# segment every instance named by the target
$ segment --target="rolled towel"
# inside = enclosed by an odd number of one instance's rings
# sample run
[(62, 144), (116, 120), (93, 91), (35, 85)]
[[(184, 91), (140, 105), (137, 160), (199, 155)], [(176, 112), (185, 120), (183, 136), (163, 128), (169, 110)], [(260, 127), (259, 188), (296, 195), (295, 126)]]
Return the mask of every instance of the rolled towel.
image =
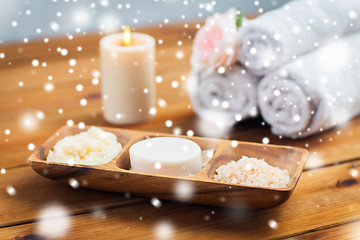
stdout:
[(296, 60), (291, 61), (276, 71), (264, 77), (258, 87), (258, 102), (261, 113), (266, 122), (270, 124), (273, 133), (279, 135), (291, 138), (301, 138), (330, 128), (348, 121), (352, 118), (360, 113), (360, 33), (356, 33), (343, 38), (322, 47), (313, 52), (303, 55)]
[(239, 65), (235, 65), (224, 73), (220, 74), (216, 72), (210, 73), (206, 71), (192, 71), (189, 76), (188, 81), (188, 90), (192, 103), (194, 111), (202, 118), (210, 122), (213, 122), (221, 126), (230, 126), (237, 122), (247, 118), (257, 116), (258, 114), (256, 91), (258, 83), (258, 78), (249, 73)]
[(360, 4), (358, 0), (295, 0), (278, 9), (266, 13), (253, 20), (247, 21), (239, 30), (239, 37), (240, 47), (238, 53), (238, 60), (254, 74), (258, 76), (264, 75), (279, 67), (290, 60), (295, 56), (306, 52), (318, 46), (327, 41), (360, 29)]

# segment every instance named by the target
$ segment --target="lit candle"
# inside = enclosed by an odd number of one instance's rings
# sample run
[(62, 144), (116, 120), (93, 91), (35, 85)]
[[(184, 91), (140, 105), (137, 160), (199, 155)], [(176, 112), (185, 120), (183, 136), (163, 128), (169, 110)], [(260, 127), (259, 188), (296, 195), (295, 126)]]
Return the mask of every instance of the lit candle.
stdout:
[(108, 35), (101, 39), (100, 43), (102, 79), (102, 92), (103, 114), (105, 120), (115, 124), (133, 124), (143, 122), (149, 120), (154, 115), (155, 109), (155, 84), (154, 80), (155, 74), (155, 39), (148, 35), (140, 33), (131, 33), (130, 28), (126, 26), (123, 33)]

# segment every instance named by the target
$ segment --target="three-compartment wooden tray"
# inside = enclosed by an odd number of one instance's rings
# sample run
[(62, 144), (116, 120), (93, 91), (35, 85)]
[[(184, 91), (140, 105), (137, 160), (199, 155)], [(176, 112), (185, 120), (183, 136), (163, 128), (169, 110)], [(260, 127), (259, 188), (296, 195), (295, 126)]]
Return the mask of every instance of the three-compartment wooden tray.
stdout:
[[(274, 207), (286, 201), (292, 194), (300, 177), (308, 155), (308, 150), (299, 148), (266, 144), (251, 143), (238, 141), (235, 148), (231, 140), (214, 139), (197, 137), (179, 136), (196, 142), (202, 150), (215, 149), (214, 155), (198, 174), (192, 176), (176, 177), (135, 172), (130, 170), (129, 147), (134, 143), (149, 137), (164, 136), (175, 136), (168, 134), (128, 130), (117, 128), (100, 127), (104, 130), (114, 133), (123, 147), (120, 153), (110, 162), (102, 165), (70, 165), (63, 163), (46, 162), (48, 151), (60, 140), (66, 136), (74, 135), (86, 130), (90, 127), (83, 128), (63, 126), (29, 157), (29, 161), (33, 169), (39, 174), (45, 177), (69, 184), (69, 180), (76, 179), (81, 187), (116, 192), (126, 192), (141, 196), (155, 197), (161, 199), (180, 201), (216, 206), (256, 209)], [(232, 160), (237, 160), (243, 156), (252, 157), (264, 160), (271, 165), (288, 170), (290, 175), (290, 182), (286, 188), (274, 188), (254, 187), (220, 182), (213, 180), (216, 168)], [(191, 186), (192, 194), (187, 198), (182, 198), (173, 190), (180, 183)]]

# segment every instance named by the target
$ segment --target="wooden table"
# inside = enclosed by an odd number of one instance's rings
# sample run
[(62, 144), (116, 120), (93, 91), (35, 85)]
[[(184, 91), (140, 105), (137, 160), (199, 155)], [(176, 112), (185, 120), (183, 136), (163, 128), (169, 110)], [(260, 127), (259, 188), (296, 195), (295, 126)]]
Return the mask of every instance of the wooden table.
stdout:
[[(205, 124), (192, 111), (182, 76), (187, 76), (190, 70), (189, 61), (193, 37), (196, 32), (195, 23), (186, 28), (182, 25), (158, 28), (140, 29), (164, 41), (157, 46), (157, 75), (163, 76), (163, 81), (157, 84), (158, 98), (166, 102), (166, 106), (158, 107), (158, 113), (153, 120), (143, 124), (125, 127), (132, 129), (171, 133), (178, 130), (183, 134), (192, 129), (196, 135), (259, 142), (265, 137), (270, 138), (270, 143), (304, 147), (311, 152), (305, 169), (292, 197), (285, 203), (275, 208), (258, 211), (244, 211), (163, 201), (160, 208), (153, 207), (148, 198), (84, 189), (73, 189), (69, 186), (44, 178), (36, 174), (26, 162), (33, 144), (37, 147), (70, 119), (76, 124), (82, 122), (88, 125), (113, 126), (103, 120), (101, 113), (100, 85), (94, 85), (92, 81), (99, 68), (98, 43), (101, 35), (76, 36), (72, 39), (50, 39), (48, 43), (40, 42), (32, 42), (7, 46), (0, 46), (0, 52), (5, 53), (5, 58), (0, 60), (0, 145), (1, 153), (0, 168), (6, 169), (0, 175), (0, 239), (42, 239), (37, 230), (37, 222), (41, 209), (51, 204), (59, 204), (65, 207), (70, 216), (70, 227), (65, 239), (135, 239), (225, 239), (266, 239), (283, 238), (306, 239), (360, 239), (360, 198), (359, 181), (355, 170), (360, 170), (360, 118), (355, 119), (343, 126), (316, 136), (297, 141), (280, 138), (271, 134), (268, 126), (263, 124), (260, 118), (246, 121), (225, 132), (218, 131), (213, 126)], [(8, 194), (6, 190), (11, 185), (16, 191), (15, 195)], [(69, 59), (76, 59), (76, 64), (73, 68), (69, 64)], [(273, 219), (277, 224), (277, 228), (271, 228), (269, 224)], [(35, 67), (31, 64), (34, 59), (39, 60), (39, 66)], [(167, 120), (172, 120), (173, 125), (169, 127), (164, 126)], [(58, 51), (67, 48), (68, 54), (64, 56)], [(82, 91), (75, 90), (78, 83), (84, 87)], [(176, 80), (180, 86), (174, 89), (171, 85)], [(88, 101), (84, 107), (79, 103), (83, 98)], [(177, 52), (182, 52), (184, 57), (180, 59), (176, 57)], [(82, 50), (78, 51), (80, 45)]]

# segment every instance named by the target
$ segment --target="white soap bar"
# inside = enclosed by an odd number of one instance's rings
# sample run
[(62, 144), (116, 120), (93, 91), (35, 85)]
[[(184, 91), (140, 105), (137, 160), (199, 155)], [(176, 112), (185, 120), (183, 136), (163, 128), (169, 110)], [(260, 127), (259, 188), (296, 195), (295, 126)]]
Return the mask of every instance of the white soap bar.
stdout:
[(201, 171), (201, 149), (198, 144), (190, 140), (176, 137), (156, 137), (137, 142), (130, 147), (129, 152), (130, 154), (131, 170), (138, 172), (156, 174), (175, 176), (185, 176), (194, 175)]

